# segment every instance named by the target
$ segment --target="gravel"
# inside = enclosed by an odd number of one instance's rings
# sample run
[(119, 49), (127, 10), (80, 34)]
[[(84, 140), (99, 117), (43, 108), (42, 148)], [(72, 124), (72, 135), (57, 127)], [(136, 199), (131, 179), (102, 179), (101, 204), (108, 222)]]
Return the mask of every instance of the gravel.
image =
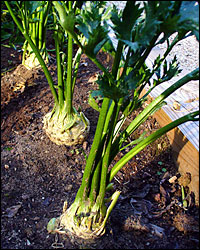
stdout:
[[(176, 56), (178, 61), (180, 64), (180, 68), (182, 69), (186, 69), (187, 71), (191, 71), (199, 67), (199, 43), (194, 35), (192, 35), (182, 40), (175, 45), (172, 50), (169, 54), (169, 56), (173, 58), (175, 56)], [(166, 49), (166, 41), (165, 43), (158, 45), (158, 47), (162, 49)], [(174, 37), (178, 34), (176, 33), (174, 33), (169, 39), (170, 42), (173, 41)]]

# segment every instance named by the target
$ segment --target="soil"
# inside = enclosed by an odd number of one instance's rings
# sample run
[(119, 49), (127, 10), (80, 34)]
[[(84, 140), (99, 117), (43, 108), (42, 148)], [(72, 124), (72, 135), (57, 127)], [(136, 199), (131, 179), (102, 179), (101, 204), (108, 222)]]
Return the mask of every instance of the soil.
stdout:
[[(189, 207), (185, 210), (182, 205), (181, 188), (177, 179), (173, 184), (168, 181), (173, 176), (180, 177), (173, 159), (172, 151), (167, 136), (163, 136), (155, 142), (148, 146), (123, 167), (114, 179), (115, 190), (120, 190), (121, 194), (116, 206), (111, 213), (104, 236), (93, 242), (80, 240), (68, 235), (48, 234), (46, 227), (51, 218), (60, 216), (65, 199), (71, 205), (81, 183), (85, 162), (84, 153), (88, 155), (93, 139), (98, 117), (98, 112), (92, 109), (87, 102), (90, 91), (98, 88), (94, 81), (99, 69), (83, 54), (74, 93), (74, 105), (78, 110), (79, 106), (90, 121), (91, 128), (87, 139), (83, 144), (70, 147), (57, 145), (51, 142), (43, 130), (42, 120), (44, 115), (53, 108), (54, 102), (49, 86), (42, 70), (38, 69), (28, 70), (21, 64), (21, 52), (1, 46), (1, 70), (2, 74), (1, 85), (1, 208), (2, 215), (1, 220), (1, 249), (52, 249), (56, 248), (77, 249), (199, 249), (199, 209), (195, 204), (192, 192), (185, 188)], [(151, 133), (160, 127), (158, 123), (152, 116), (139, 128), (131, 139), (136, 139), (145, 131)], [(55, 55), (51, 53), (51, 64), (49, 68), (55, 82), (57, 81)], [(100, 61), (110, 68), (112, 62), (102, 51), (98, 56)], [(120, 153), (113, 161), (117, 161), (129, 148)], [(139, 110), (128, 118), (128, 122), (133, 120)]]

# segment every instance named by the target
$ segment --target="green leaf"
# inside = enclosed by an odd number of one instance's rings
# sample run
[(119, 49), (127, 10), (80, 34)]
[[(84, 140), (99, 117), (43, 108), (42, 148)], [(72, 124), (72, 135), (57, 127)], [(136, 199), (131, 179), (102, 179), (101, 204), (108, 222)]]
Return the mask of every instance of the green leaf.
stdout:
[[(103, 20), (104, 18), (104, 14), (106, 10), (106, 8), (102, 8), (102, 4), (100, 3), (96, 3), (96, 1), (93, 5), (91, 2), (87, 2), (84, 10), (81, 10), (81, 14), (77, 18), (78, 25), (77, 27), (83, 34), (87, 39), (87, 41), (84, 47), (85, 53), (89, 55), (91, 58), (95, 58), (96, 55), (100, 49), (101, 49), (108, 39), (108, 26), (105, 20)], [(98, 7), (100, 6), (101, 8)]]
[(71, 12), (66, 16), (64, 24), (66, 29), (67, 30), (71, 32), (75, 31), (74, 30), (74, 28), (76, 20), (75, 16), (73, 12)]
[(30, 16), (31, 15), (35, 12), (37, 8), (42, 6), (44, 4), (43, 1), (23, 1), (21, 2), (25, 2), (24, 3), (26, 7), (29, 12)]
[(175, 55), (173, 59), (167, 66), (167, 61), (164, 62), (163, 70), (164, 69), (163, 75), (160, 80), (160, 83), (167, 81), (168, 81), (175, 76), (181, 72), (182, 70), (178, 68), (179, 65), (177, 59)]
[(108, 30), (106, 26), (104, 26), (104, 27), (99, 24), (97, 27), (90, 32), (88, 32), (89, 36), (87, 44), (84, 47), (85, 52), (92, 57), (95, 57), (99, 50), (101, 49), (108, 39), (107, 32), (108, 34)]
[(14, 148), (10, 147), (6, 147), (5, 149), (6, 151), (10, 151)]
[(53, 3), (55, 7), (59, 14), (60, 19), (59, 20), (61, 25), (64, 29), (65, 31), (70, 32), (74, 32), (74, 28), (76, 20), (75, 14), (74, 14), (72, 10), (71, 12), (67, 13), (64, 7), (57, 1), (53, 1)]
[(93, 98), (91, 93), (90, 92), (88, 100), (88, 104), (94, 109), (99, 112), (100, 112), (100, 109), (94, 98)]
[(10, 34), (2, 30), (1, 31), (1, 41), (3, 41), (8, 39), (13, 35), (11, 34)]
[(136, 88), (139, 84), (141, 80), (141, 79), (140, 75), (135, 75), (136, 72), (133, 70), (126, 76), (125, 75), (124, 81), (127, 82), (128, 86), (129, 89), (132, 90)]
[(101, 90), (94, 90), (96, 91), (92, 91), (91, 95), (92, 99), (94, 97), (98, 97), (99, 96), (104, 97), (103, 91)]
[(102, 51), (103, 51), (110, 54), (114, 57), (115, 53), (115, 49), (113, 45), (112, 40), (108, 38), (108, 39), (104, 45), (103, 44)]
[(177, 31), (178, 29), (180, 18), (180, 16), (178, 15), (174, 16), (170, 16), (162, 23), (161, 28), (165, 34), (168, 34), (168, 36)]
[(93, 91), (91, 95), (93, 96), (91, 97), (100, 96), (110, 98), (110, 99), (118, 101), (119, 99), (120, 98), (126, 96), (128, 93), (128, 86), (125, 81), (121, 81), (117, 83), (117, 81), (113, 82), (115, 83), (110, 83), (106, 76), (102, 75), (104, 76), (99, 75), (98, 79), (96, 82), (99, 86), (99, 90)]
[(127, 47), (129, 47), (134, 51), (132, 52), (136, 52), (139, 48), (139, 43), (137, 42), (131, 42), (127, 40), (119, 39), (120, 40), (127, 45), (129, 46)]
[(57, 227), (58, 226), (58, 222), (57, 218), (53, 218), (48, 222), (47, 227), (47, 231), (50, 233), (54, 233), (54, 231)]
[(158, 31), (162, 22), (159, 18), (159, 16), (160, 12), (157, 12), (157, 7), (158, 9), (157, 2), (158, 1), (146, 1), (148, 2), (144, 2), (144, 15), (137, 27), (136, 33), (135, 36), (134, 41), (139, 43), (140, 45), (144, 46), (149, 45), (149, 43)]
[(116, 34), (116, 36), (120, 39), (127, 41), (131, 41), (132, 39), (132, 31), (137, 19), (141, 14), (143, 10), (142, 8), (139, 8), (140, 4), (136, 4), (136, 2), (134, 1), (128, 1), (127, 0), (126, 5), (121, 15), (119, 15), (117, 10), (118, 9), (114, 8), (111, 14), (111, 20), (113, 24), (113, 26), (112, 27)]

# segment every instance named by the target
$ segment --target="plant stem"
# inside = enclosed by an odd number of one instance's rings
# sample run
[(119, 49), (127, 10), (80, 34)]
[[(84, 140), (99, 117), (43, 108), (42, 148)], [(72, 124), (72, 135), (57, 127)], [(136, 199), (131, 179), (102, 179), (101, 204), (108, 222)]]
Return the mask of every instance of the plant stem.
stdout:
[[(55, 33), (55, 46), (56, 54), (57, 70), (58, 86), (58, 96), (60, 108), (62, 108), (64, 104), (64, 94), (63, 77), (61, 62), (60, 51), (59, 45), (58, 32), (58, 26), (56, 25), (57, 32), (56, 30)], [(54, 18), (56, 18), (55, 16)]]
[(87, 194), (89, 185), (90, 178), (94, 161), (96, 157), (100, 143), (101, 143), (103, 128), (104, 128), (105, 120), (109, 105), (110, 99), (108, 98), (104, 98), (101, 109), (97, 125), (95, 134), (92, 145), (86, 164), (82, 180), (82, 183), (78, 191), (76, 196), (76, 200), (82, 199), (81, 200), (87, 199), (86, 198)]
[[(32, 38), (33, 42), (37, 47), (36, 34), (36, 22), (33, 22), (32, 25)], [(35, 13), (33, 13), (32, 16), (33, 20), (36, 16)]]
[(39, 25), (39, 37), (38, 46), (39, 50), (41, 50), (43, 46), (43, 41), (44, 43), (43, 38), (43, 32), (44, 18), (44, 13), (42, 10), (40, 13), (39, 11), (39, 16), (40, 20)]
[[(79, 47), (74, 58), (72, 66), (74, 70), (73, 72), (72, 85), (72, 95), (74, 91), (74, 89), (75, 83), (77, 78), (78, 70), (79, 66), (82, 53), (82, 49), (83, 48)], [(85, 37), (84, 37), (82, 42), (84, 43), (85, 41)]]
[(120, 41), (118, 41), (117, 50), (115, 56), (114, 63), (113, 61), (112, 74), (114, 79), (116, 79), (118, 70), (119, 68), (119, 66), (122, 54), (123, 47), (123, 43)]
[[(100, 159), (95, 168), (94, 173), (92, 177), (91, 185), (90, 186), (90, 190), (89, 199), (91, 203), (91, 205), (93, 205), (95, 200), (97, 196), (97, 194), (99, 187), (100, 172), (102, 164), (102, 159)], [(101, 149), (101, 151), (99, 150), (100, 154), (103, 150)]]
[(91, 57), (84, 51), (87, 56), (88, 56), (91, 61), (95, 63), (100, 70), (102, 70), (103, 73), (104, 71), (104, 73), (108, 78), (110, 81), (111, 82), (115, 81), (114, 80), (113, 77), (109, 72), (97, 59), (98, 58), (93, 58)]
[[(117, 50), (114, 60), (112, 68), (112, 74), (114, 79), (116, 79), (119, 66), (121, 58), (122, 51), (123, 47), (123, 43), (120, 41), (119, 41), (117, 46)], [(104, 128), (102, 137), (103, 136), (106, 134), (107, 134), (107, 127), (108, 129), (110, 119), (112, 114), (113, 114), (113, 110), (115, 106), (115, 102), (113, 100), (111, 104), (112, 105), (110, 105), (108, 113), (106, 117), (105, 125)], [(121, 98), (119, 102), (119, 106), (121, 106), (123, 99)]]
[(124, 66), (123, 71), (120, 77), (121, 79), (126, 73), (126, 72), (128, 65), (129, 60), (131, 52), (130, 46), (128, 52), (129, 53), (127, 53), (125, 62)]
[(184, 209), (185, 208), (187, 208), (187, 200), (185, 198), (184, 186), (181, 186), (182, 200)]
[(140, 68), (144, 63), (146, 59), (150, 53), (152, 49), (155, 45), (155, 43), (160, 34), (161, 33), (159, 33), (155, 35), (152, 39), (149, 45), (143, 55), (140, 59), (138, 63), (138, 65), (137, 63), (135, 69), (138, 69), (139, 71)]
[(100, 187), (98, 199), (99, 205), (102, 205), (104, 200), (106, 187), (107, 181), (107, 173), (109, 164), (111, 145), (112, 147), (113, 134), (115, 126), (118, 116), (118, 106), (116, 102), (114, 108), (112, 115), (112, 118), (110, 124), (109, 133), (108, 131), (108, 136), (107, 141), (108, 139), (107, 145), (104, 156), (103, 157), (101, 171)]
[[(67, 85), (64, 91), (65, 99), (67, 102), (66, 109), (68, 115), (70, 115), (72, 112), (72, 69), (73, 51), (73, 40), (72, 35), (68, 33), (68, 52), (67, 57), (68, 55), (67, 62)], [(70, 1), (68, 1), (69, 7), (69, 13), (72, 9), (72, 2)]]

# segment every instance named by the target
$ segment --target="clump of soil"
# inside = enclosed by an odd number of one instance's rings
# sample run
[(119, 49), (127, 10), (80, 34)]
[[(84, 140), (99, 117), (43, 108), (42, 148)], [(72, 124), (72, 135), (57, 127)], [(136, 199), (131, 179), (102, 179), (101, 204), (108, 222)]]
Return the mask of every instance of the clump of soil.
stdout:
[[(88, 105), (89, 92), (98, 88), (94, 82), (98, 69), (87, 57), (83, 55), (74, 94), (74, 105), (76, 109), (81, 108), (86, 116), (90, 121), (90, 131), (87, 139), (81, 144), (70, 147), (57, 145), (51, 142), (43, 130), (42, 120), (44, 115), (53, 108), (54, 101), (44, 74), (41, 69), (28, 70), (20, 64), (21, 60), (21, 54), (3, 46), (2, 51), (2, 69), (10, 69), (6, 59), (13, 52), (15, 56), (15, 69), (3, 75), (1, 83), (1, 112), (2, 116), (1, 133), (1, 175), (2, 179), (1, 198), (2, 223), (1, 232), (1, 249), (53, 249), (59, 244), (60, 248), (71, 249), (81, 248), (108, 249), (199, 249), (199, 237), (197, 224), (191, 226), (189, 230), (177, 225), (178, 221), (184, 221), (188, 218), (198, 222), (199, 213), (198, 209), (192, 201), (192, 197), (189, 193), (189, 210), (184, 210), (181, 204), (181, 189), (177, 182), (169, 183), (169, 178), (178, 174), (174, 163), (170, 146), (167, 136), (163, 136), (155, 142), (148, 146), (138, 154), (120, 170), (114, 179), (115, 189), (120, 190), (121, 194), (117, 204), (111, 214), (105, 235), (95, 242), (78, 241), (70, 236), (65, 236), (48, 234), (46, 228), (47, 224), (52, 217), (58, 217), (62, 212), (63, 203), (67, 200), (69, 206), (72, 202), (80, 185), (86, 161), (84, 155), (88, 155), (92, 143), (99, 114)], [(154, 117), (150, 117), (134, 134), (132, 139), (136, 139), (145, 131), (152, 132), (160, 127)], [(56, 72), (55, 55), (52, 54), (52, 62), (49, 68), (55, 82), (57, 77)], [(100, 53), (99, 58), (103, 64), (110, 67), (111, 63), (106, 54)], [(129, 147), (118, 155), (113, 161), (117, 161), (124, 153), (128, 152)], [(129, 122), (138, 114), (136, 112), (129, 117)]]

